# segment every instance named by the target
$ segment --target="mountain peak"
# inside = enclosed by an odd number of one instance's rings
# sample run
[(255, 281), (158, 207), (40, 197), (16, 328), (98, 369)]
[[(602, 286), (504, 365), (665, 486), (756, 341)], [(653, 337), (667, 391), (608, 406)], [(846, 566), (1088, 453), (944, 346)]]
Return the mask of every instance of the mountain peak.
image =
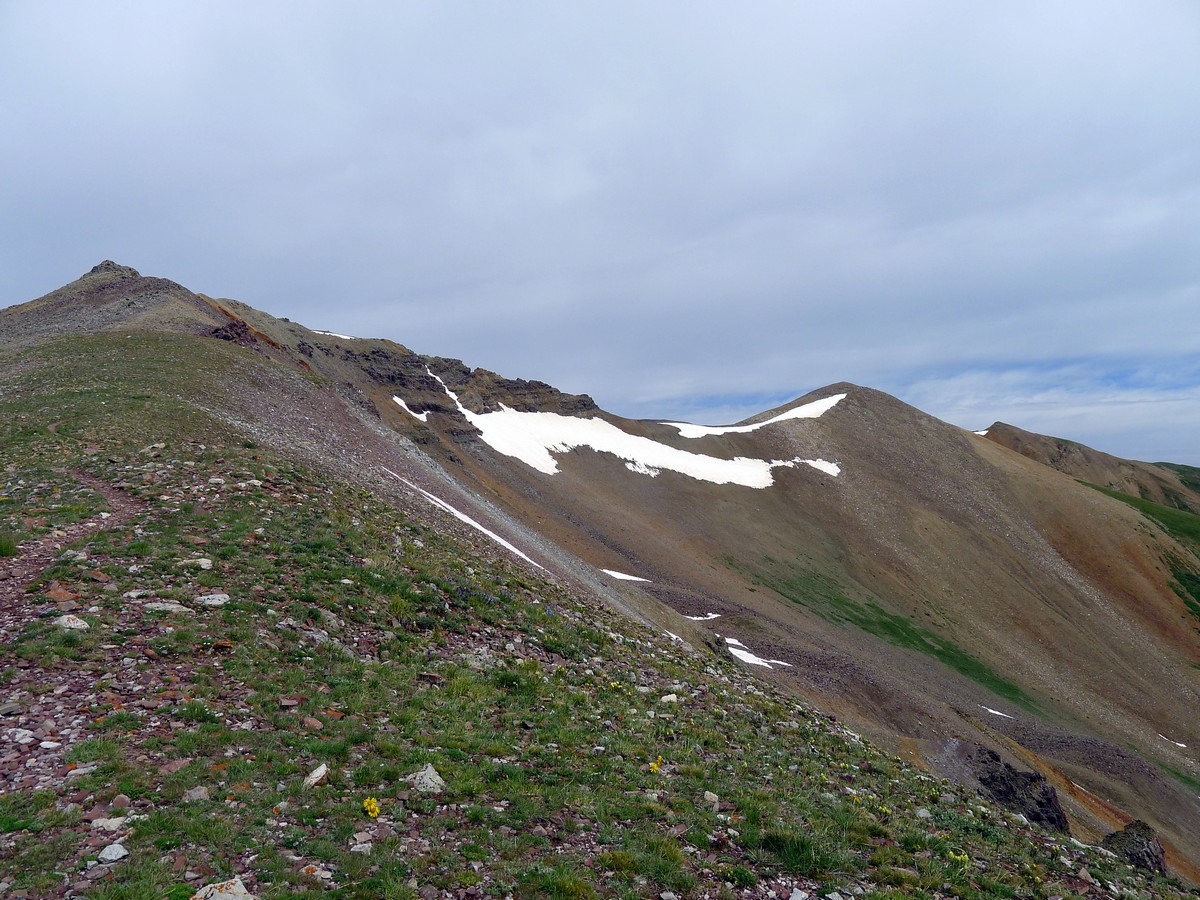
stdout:
[(92, 268), (87, 274), (90, 275), (117, 275), (127, 277), (140, 277), (140, 273), (135, 269), (131, 267), (120, 265), (111, 260), (105, 260)]

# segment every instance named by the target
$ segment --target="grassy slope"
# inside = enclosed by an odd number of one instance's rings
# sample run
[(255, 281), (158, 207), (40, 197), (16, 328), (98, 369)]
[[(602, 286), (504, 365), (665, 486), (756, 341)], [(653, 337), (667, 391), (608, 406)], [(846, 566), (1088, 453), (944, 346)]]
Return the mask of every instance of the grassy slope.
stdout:
[[(1200, 516), (1185, 510), (1170, 507), (1082, 481), (1088, 486), (1115, 499), (1122, 501), (1156, 522), (1173, 537), (1185, 546), (1190, 545), (1200, 552)], [(1200, 574), (1178, 557), (1171, 555), (1167, 560), (1175, 580), (1175, 590), (1193, 615), (1200, 619)]]
[(764, 586), (790, 601), (811, 610), (828, 621), (853, 625), (896, 646), (932, 656), (951, 669), (985, 687), (1000, 697), (1038, 715), (1042, 714), (1035, 701), (1019, 685), (1004, 677), (981, 660), (969, 654), (948, 639), (914, 623), (910, 619), (885, 610), (876, 599), (856, 600), (851, 598), (834, 579), (807, 569), (801, 564), (789, 564), (767, 557), (752, 566), (727, 558), (727, 564), (751, 578), (755, 584)]
[[(1080, 891), (1079, 868), (1139, 892), (1179, 893), (1171, 881), (1148, 882), (1123, 865), (1021, 824), (947, 788), (881, 754), (820, 715), (761, 688), (732, 662), (693, 653), (513, 565), (481, 559), (423, 519), (254, 446), (192, 405), (194, 371), (216, 386), (246, 365), (236, 348), (196, 339), (144, 337), (75, 340), (24, 358), (0, 391), (0, 528), (26, 539), (104, 509), (104, 501), (80, 482), (85, 472), (146, 501), (139, 519), (93, 534), (86, 564), (62, 560), (42, 574), (27, 597), (35, 610), (52, 608), (42, 592), (53, 579), (79, 593), (90, 631), (72, 635), (30, 616), (0, 671), (0, 700), (21, 682), (42, 693), (79, 674), (98, 679), (85, 737), (65, 749), (67, 761), (85, 773), (60, 789), (0, 795), (0, 877), (36, 896), (68, 881), (96, 854), (81, 814), (123, 792), (142, 815), (123, 842), (132, 854), (89, 890), (92, 897), (188, 897), (182, 870), (243, 873), (261, 897), (318, 895), (408, 897), (424, 886), (496, 896), (658, 896), (661, 891), (732, 896), (748, 887), (863, 885), (885, 896), (1058, 896)], [(401, 779), (430, 762), (449, 782), (446, 794), (422, 797)], [(194, 607), (194, 614), (154, 613), (121, 595), (135, 589)], [(195, 607), (196, 595), (220, 589), (232, 602), (216, 611)], [(332, 769), (327, 783), (305, 791), (300, 782), (320, 762)], [(202, 554), (215, 562), (208, 572), (182, 562)], [(370, 832), (370, 852), (352, 851), (363, 831)], [(366, 797), (378, 798), (378, 819), (363, 811)], [(138, 680), (158, 687), (130, 695), (128, 685)], [(185, 793), (203, 786), (209, 797), (186, 802)]]

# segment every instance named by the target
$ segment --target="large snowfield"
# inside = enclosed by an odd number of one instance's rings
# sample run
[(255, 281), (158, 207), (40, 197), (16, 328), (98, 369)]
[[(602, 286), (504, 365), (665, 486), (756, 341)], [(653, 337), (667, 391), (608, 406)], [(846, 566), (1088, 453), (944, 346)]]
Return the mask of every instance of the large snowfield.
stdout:
[[(521, 412), (502, 405), (500, 411), (475, 413), (463, 406), (456, 394), (430, 371), (465, 418), (480, 431), (481, 438), (498, 453), (517, 459), (544, 474), (555, 474), (560, 470), (553, 454), (563, 454), (579, 447), (612, 454), (623, 461), (630, 471), (654, 477), (666, 470), (719, 485), (734, 484), (759, 489), (770, 487), (774, 482), (773, 469), (806, 465), (835, 477), (840, 474), (840, 466), (823, 459), (765, 460), (747, 457), (728, 459), (685, 451), (641, 436), (629, 434), (604, 419), (576, 417), (547, 412)], [(752, 431), (770, 424), (791, 419), (818, 417), (845, 397), (845, 393), (798, 407), (757, 425), (720, 427), (668, 423), (687, 437)], [(395, 396), (394, 401), (409, 414), (425, 422), (425, 412), (419, 415), (411, 410), (402, 398)]]

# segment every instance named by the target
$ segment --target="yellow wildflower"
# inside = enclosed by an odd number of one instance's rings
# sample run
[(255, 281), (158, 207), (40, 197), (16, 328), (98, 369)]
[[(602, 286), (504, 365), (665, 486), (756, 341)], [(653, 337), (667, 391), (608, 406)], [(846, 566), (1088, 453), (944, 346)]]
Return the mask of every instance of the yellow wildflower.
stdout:
[(651, 773), (658, 773), (664, 762), (664, 758), (660, 755), (650, 764), (649, 769)]
[(362, 804), (365, 814), (372, 818), (378, 817), (380, 810), (379, 801), (374, 797), (368, 797), (364, 799)]

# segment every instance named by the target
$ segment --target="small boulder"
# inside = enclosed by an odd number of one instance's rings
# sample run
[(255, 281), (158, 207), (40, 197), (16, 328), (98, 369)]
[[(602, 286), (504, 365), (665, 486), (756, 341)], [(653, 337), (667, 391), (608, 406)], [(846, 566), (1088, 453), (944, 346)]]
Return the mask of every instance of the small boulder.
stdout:
[(432, 764), (426, 764), (422, 769), (405, 777), (405, 781), (411, 784), (415, 790), (424, 793), (438, 794), (445, 790), (446, 783)]
[(99, 853), (99, 862), (106, 864), (113, 863), (121, 860), (129, 856), (129, 852), (119, 843), (115, 843), (107, 846)]
[(52, 621), (54, 624), (66, 630), (83, 631), (89, 630), (90, 626), (87, 622), (75, 615), (69, 614), (58, 617)]
[(303, 787), (307, 789), (317, 786), (323, 783), (327, 780), (329, 772), (327, 764), (322, 763), (311, 772), (304, 780)]

